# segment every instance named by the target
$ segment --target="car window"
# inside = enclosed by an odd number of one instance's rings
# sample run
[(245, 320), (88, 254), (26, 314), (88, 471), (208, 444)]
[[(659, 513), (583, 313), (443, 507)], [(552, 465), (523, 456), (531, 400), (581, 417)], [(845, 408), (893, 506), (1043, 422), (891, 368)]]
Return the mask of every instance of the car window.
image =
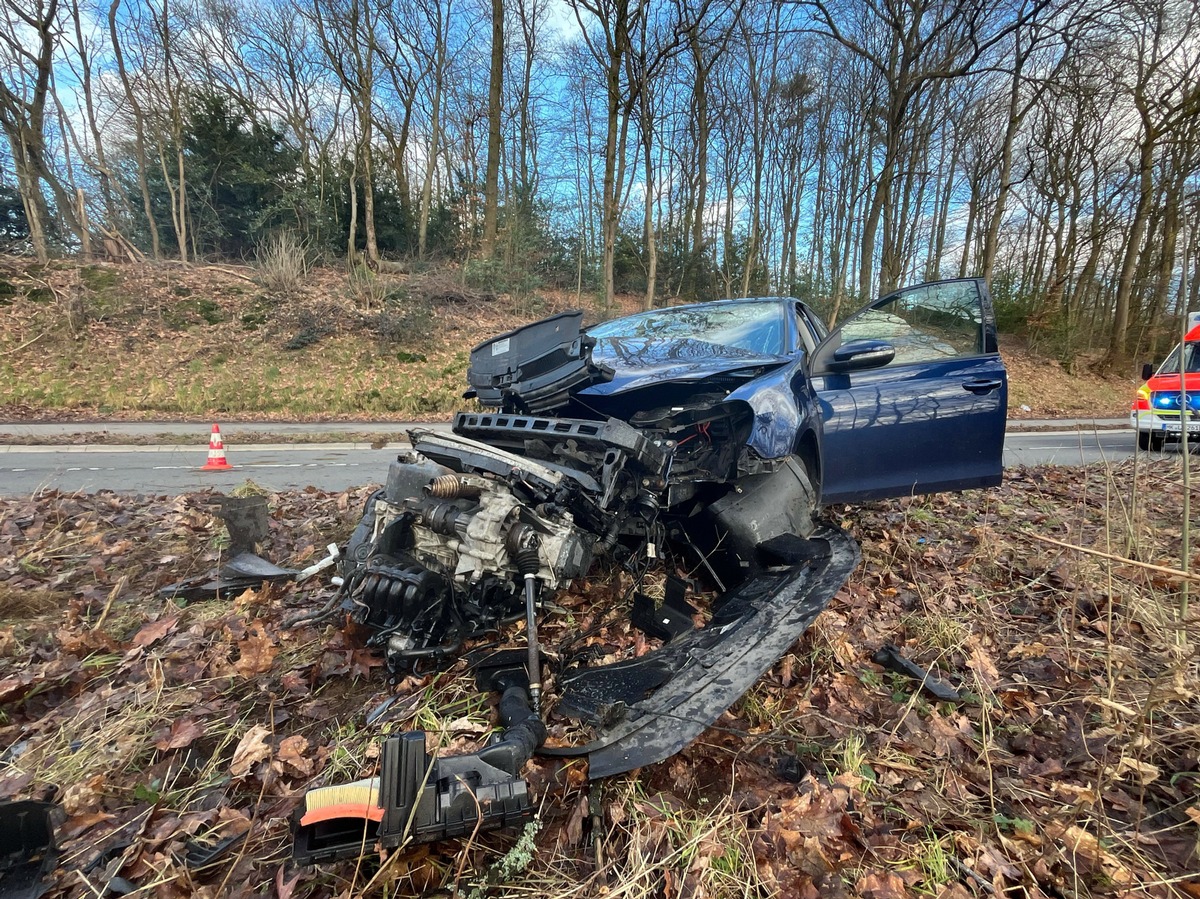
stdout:
[(893, 346), (896, 352), (892, 365), (931, 361), (977, 354), (982, 351), (983, 335), (980, 298), (976, 281), (960, 281), (924, 285), (899, 292), (885, 299), (846, 322), (841, 329), (842, 343), (865, 339), (882, 340)]
[(588, 330), (589, 335), (599, 338), (664, 340), (692, 340), (767, 355), (784, 355), (785, 331), (782, 304), (777, 301), (734, 303), (713, 306), (701, 305), (676, 307), (633, 315), (596, 325)]
[[(1185, 345), (1186, 354), (1184, 359), (1186, 373), (1195, 373), (1200, 372), (1200, 344), (1190, 342)], [(1177, 345), (1157, 372), (1160, 374), (1170, 374), (1179, 372), (1179, 349)]]

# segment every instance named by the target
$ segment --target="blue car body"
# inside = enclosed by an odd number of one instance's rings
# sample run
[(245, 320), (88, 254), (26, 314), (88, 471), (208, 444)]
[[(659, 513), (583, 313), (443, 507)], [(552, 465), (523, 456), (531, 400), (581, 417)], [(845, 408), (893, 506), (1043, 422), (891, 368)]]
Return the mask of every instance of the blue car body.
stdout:
[[(813, 312), (796, 299), (782, 298), (719, 301), (639, 314), (592, 327), (591, 362), (612, 372), (610, 378), (592, 383), (577, 392), (577, 406), (624, 418), (655, 401), (654, 394), (718, 396), (723, 403), (745, 403), (754, 415), (745, 443), (759, 459), (800, 456), (824, 503), (862, 501), (892, 496), (986, 487), (1000, 483), (1007, 402), (1007, 374), (998, 350), (991, 298), (981, 279), (957, 279), (918, 285), (886, 295), (853, 315), (831, 333), (824, 333)], [(784, 327), (758, 348), (724, 347), (686, 337), (630, 337), (645, 324), (686, 311), (690, 315), (748, 305), (778, 307)]]

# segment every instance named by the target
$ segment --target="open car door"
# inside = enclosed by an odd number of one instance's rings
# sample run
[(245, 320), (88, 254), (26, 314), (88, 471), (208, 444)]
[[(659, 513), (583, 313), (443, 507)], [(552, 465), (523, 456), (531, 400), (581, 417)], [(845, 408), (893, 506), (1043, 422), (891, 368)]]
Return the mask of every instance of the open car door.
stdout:
[(1001, 481), (1007, 398), (1007, 374), (998, 352), (990, 294), (980, 278), (933, 282), (899, 290), (873, 302), (837, 327), (813, 352), (810, 374), (822, 418), (822, 502), (854, 502), (899, 495), (994, 486)]

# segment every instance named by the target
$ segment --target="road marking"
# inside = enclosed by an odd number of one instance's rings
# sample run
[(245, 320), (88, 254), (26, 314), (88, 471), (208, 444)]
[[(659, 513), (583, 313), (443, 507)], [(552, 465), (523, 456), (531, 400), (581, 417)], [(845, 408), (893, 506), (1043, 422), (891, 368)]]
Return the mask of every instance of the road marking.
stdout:
[[(186, 453), (203, 456), (205, 448), (192, 445), (136, 445), (114, 444), (50, 445), (0, 444), (0, 453), (71, 454), (139, 453)], [(237, 445), (231, 448), (227, 443), (226, 449), (235, 453), (273, 452), (364, 451), (374, 449), (370, 443), (336, 443), (251, 444)]]
[[(241, 468), (333, 468), (362, 467), (364, 463), (348, 462), (335, 462), (323, 463), (244, 463), (233, 467), (228, 471), (236, 471)], [(64, 473), (72, 473), (85, 471), (98, 472), (103, 471), (108, 472), (126, 469), (115, 467), (71, 467), (60, 470)], [(151, 466), (150, 471), (200, 471), (199, 466)], [(21, 473), (31, 471), (26, 468), (8, 468), (0, 467), (0, 472)]]

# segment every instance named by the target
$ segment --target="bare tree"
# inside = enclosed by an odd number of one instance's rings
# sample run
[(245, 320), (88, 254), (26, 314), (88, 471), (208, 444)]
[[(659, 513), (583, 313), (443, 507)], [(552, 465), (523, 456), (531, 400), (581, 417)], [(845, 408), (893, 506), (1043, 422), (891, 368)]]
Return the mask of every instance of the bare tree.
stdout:
[(125, 60), (122, 42), (118, 31), (117, 16), (121, 0), (112, 0), (108, 13), (109, 31), (116, 65), (124, 93), (124, 100), (128, 104), (133, 124), (135, 144), (134, 153), (138, 184), (151, 243), (152, 256), (156, 260), (161, 259), (161, 242), (156, 218), (154, 212), (147, 173), (148, 153), (144, 112), (136, 94)]
[[(641, 0), (570, 0), (589, 51), (603, 73), (606, 99), (606, 129), (601, 204), (603, 303), (605, 311), (611, 309), (614, 302), (614, 265), (618, 222), (620, 213), (620, 188), (623, 183), (626, 163), (625, 149), (628, 135), (632, 98), (624, 78), (627, 56), (631, 48), (630, 34), (638, 28), (645, 9)], [(599, 34), (595, 34), (583, 21), (585, 12), (592, 17)]]
[[(1016, 16), (1001, 16), (995, 5), (981, 0), (947, 5), (936, 0), (916, 0), (910, 3), (879, 7), (869, 0), (855, 0), (838, 10), (824, 0), (800, 0), (813, 13), (814, 30), (833, 39), (872, 66), (883, 79), (881, 122), (882, 154), (861, 236), (860, 294), (871, 295), (874, 282), (875, 240), (885, 213), (895, 208), (895, 183), (911, 121), (911, 112), (935, 83), (967, 75), (988, 50), (1042, 9), (1050, 0), (1033, 0)], [(882, 293), (894, 288), (899, 280), (904, 249), (896, 244), (902, 231), (885, 229), (879, 274), (879, 288)]]
[(312, 5), (307, 11), (329, 64), (348, 94), (355, 113), (354, 157), (349, 186), (351, 201), (351, 223), (347, 254), (352, 263), (356, 257), (355, 228), (357, 209), (357, 182), (362, 185), (363, 213), (368, 264), (377, 265), (380, 260), (374, 211), (373, 147), (374, 103), (377, 49), (376, 36), (377, 14), (374, 6), (362, 0), (312, 0)]
[[(46, 148), (46, 103), (50, 97), (53, 59), (59, 36), (58, 0), (35, 0), (32, 8), (15, 0), (3, 0), (4, 21), (0, 33), (0, 62), (6, 73), (0, 80), (0, 125), (8, 139), (19, 191), (29, 225), (30, 235), (36, 256), (44, 263), (48, 258), (47, 228), (51, 215), (41, 185), (48, 185), (54, 197), (58, 216), (77, 237), (81, 229), (73, 208), (73, 199), (51, 167)], [(33, 47), (26, 45), (29, 32), (34, 36)]]
[(1125, 366), (1134, 274), (1150, 214), (1154, 190), (1154, 168), (1161, 142), (1188, 120), (1200, 114), (1200, 56), (1194, 52), (1194, 43), (1200, 27), (1200, 10), (1187, 0), (1146, 0), (1132, 8), (1123, 7), (1118, 14), (1122, 40), (1112, 42), (1110, 53), (1116, 64), (1114, 75), (1125, 82), (1136, 113), (1139, 130), (1133, 167), (1137, 180), (1137, 200), (1122, 256), (1113, 311), (1113, 323), (1102, 367), (1117, 371)]
[(496, 241), (499, 199), (499, 179), (501, 147), (503, 75), (504, 71), (504, 0), (491, 0), (491, 15), (492, 33), (488, 105), (488, 139), (484, 191), (483, 237), (481, 251), (484, 258), (490, 258), (494, 253)]

